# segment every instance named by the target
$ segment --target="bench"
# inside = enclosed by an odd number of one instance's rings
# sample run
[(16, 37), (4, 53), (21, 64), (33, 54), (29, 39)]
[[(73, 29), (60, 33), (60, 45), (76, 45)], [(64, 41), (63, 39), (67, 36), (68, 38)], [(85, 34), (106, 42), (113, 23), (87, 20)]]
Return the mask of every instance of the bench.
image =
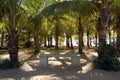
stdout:
[(80, 55), (78, 54), (40, 54), (40, 66), (43, 66), (44, 67), (48, 65), (48, 58), (51, 57), (71, 57), (71, 61), (72, 65), (79, 65), (80, 63)]

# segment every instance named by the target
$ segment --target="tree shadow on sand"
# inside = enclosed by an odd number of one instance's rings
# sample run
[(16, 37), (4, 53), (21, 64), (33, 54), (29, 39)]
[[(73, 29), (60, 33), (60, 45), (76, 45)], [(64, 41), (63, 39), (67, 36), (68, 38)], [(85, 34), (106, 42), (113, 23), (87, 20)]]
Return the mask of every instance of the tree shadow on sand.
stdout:
[(26, 61), (22, 67), (15, 69), (2, 71), (1, 69), (0, 72), (0, 79), (3, 80), (15, 79), (16, 80), (119, 80), (120, 78), (119, 76), (120, 72), (111, 72), (95, 69), (94, 68), (90, 69), (91, 65), (90, 62), (92, 62), (88, 57), (90, 56), (81, 55), (81, 59), (79, 60), (82, 62), (81, 60), (83, 60), (83, 63), (82, 63), (78, 66), (72, 66), (66, 63), (71, 61), (69, 60), (71, 59), (64, 59), (64, 60), (60, 58), (54, 58), (58, 61), (62, 63), (62, 65), (57, 65), (53, 66), (53, 62), (51, 63), (46, 67), (40, 67), (39, 60), (37, 57), (39, 55), (33, 54), (28, 58), (27, 57)]

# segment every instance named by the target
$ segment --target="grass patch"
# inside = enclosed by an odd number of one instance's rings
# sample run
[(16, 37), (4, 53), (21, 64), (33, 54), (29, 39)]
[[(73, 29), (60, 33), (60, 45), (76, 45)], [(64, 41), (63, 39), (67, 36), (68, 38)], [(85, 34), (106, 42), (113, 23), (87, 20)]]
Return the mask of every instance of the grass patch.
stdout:
[(24, 61), (21, 61), (13, 64), (12, 62), (11, 64), (11, 61), (7, 59), (5, 60), (3, 60), (0, 64), (0, 69), (4, 69), (2, 70), (8, 69), (12, 69), (17, 68), (23, 65)]
[(7, 50), (0, 50), (0, 55), (4, 54)]

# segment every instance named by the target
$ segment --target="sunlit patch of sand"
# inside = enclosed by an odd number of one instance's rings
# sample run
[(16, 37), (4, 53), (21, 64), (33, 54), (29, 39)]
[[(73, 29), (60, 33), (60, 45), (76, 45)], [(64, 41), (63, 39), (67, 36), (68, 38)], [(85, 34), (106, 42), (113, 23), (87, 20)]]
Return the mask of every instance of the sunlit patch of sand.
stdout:
[(28, 63), (24, 63), (22, 67), (21, 65), (21, 69), (24, 71), (33, 71), (34, 70)]
[(86, 65), (82, 67), (82, 73), (84, 74), (91, 70), (92, 70), (93, 66), (93, 64), (91, 63), (87, 63)]
[(1, 57), (0, 58), (4, 60), (5, 59), (9, 59), (9, 55), (7, 54), (5, 55), (1, 55)]
[(5, 79), (0, 79), (1, 80), (15, 80), (17, 79), (9, 78), (3, 78)]
[(85, 59), (80, 59), (80, 64), (88, 63), (87, 62), (87, 60)]
[(57, 76), (54, 74), (50, 74), (52, 75), (39, 75), (41, 76), (37, 75), (39, 76), (34, 76), (29, 79), (31, 80), (64, 80), (59, 77), (55, 77)]

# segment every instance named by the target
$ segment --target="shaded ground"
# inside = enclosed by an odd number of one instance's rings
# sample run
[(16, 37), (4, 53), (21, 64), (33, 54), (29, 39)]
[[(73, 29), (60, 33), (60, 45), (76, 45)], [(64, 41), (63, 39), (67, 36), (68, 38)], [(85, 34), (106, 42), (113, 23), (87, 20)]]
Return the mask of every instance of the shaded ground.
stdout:
[[(88, 53), (85, 55), (81, 55), (81, 57), (80, 61), (81, 65), (77, 66), (71, 66), (70, 58), (49, 58), (49, 66), (47, 67), (42, 67), (38, 66), (40, 65), (39, 61), (39, 57), (38, 55), (34, 55), (26, 54), (29, 50), (24, 49), (25, 50), (21, 49), (23, 50), (20, 50), (19, 55), (20, 56), (19, 59), (21, 60), (26, 59), (26, 61), (23, 66), (19, 67), (21, 68), (5, 70), (0, 70), (0, 80), (120, 80), (120, 71), (116, 72), (100, 70), (96, 69), (94, 69), (92, 65), (92, 61), (97, 55), (97, 53), (92, 49), (84, 49), (85, 53)], [(48, 50), (47, 52), (52, 53), (75, 53), (78, 51), (74, 50), (72, 51), (70, 50), (66, 50), (52, 51)], [(6, 54), (2, 55), (0, 55), (1, 59), (0, 57), (1, 60), (10, 57)], [(33, 59), (33, 58), (37, 56), (37, 58)]]

